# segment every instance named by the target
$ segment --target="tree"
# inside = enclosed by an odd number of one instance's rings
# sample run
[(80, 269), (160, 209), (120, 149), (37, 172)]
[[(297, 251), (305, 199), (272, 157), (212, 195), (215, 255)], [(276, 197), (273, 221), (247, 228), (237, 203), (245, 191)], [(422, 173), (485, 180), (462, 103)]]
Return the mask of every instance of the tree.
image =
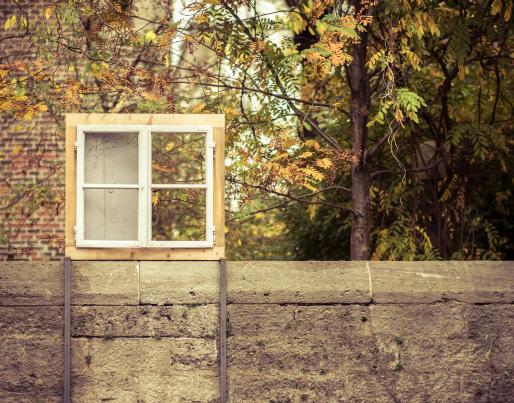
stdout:
[[(508, 77), (512, 48), (511, 2), (467, 2), (396, 1), (379, 3), (371, 1), (336, 2), (328, 1), (288, 1), (289, 9), (282, 10), (287, 25), (296, 35), (277, 44), (271, 35), (281, 25), (260, 12), (255, 2), (244, 3), (250, 14), (243, 18), (232, 1), (196, 2), (193, 7), (199, 21), (195, 29), (207, 38), (201, 42), (212, 47), (234, 71), (235, 78), (212, 75), (213, 82), (202, 83), (240, 91), (242, 114), (248, 126), (267, 118), (283, 122), (294, 116), (303, 128), (297, 135), (303, 145), (317, 144), (317, 156), (300, 167), (307, 154), (296, 143), (289, 147), (272, 143), (277, 152), (266, 155), (271, 172), (261, 173), (263, 180), (244, 174), (246, 184), (300, 202), (308, 202), (312, 211), (318, 204), (351, 212), (351, 259), (367, 259), (371, 253), (372, 225), (375, 229), (375, 258), (386, 257), (384, 250), (393, 248), (390, 258), (449, 257), (499, 257), (498, 244), (504, 242), (490, 223), (470, 218), (471, 211), (466, 205), (472, 198), (467, 182), (486, 164), (506, 172), (509, 144), (506, 136), (512, 125), (512, 107), (501, 91), (510, 90), (511, 81)], [(458, 230), (463, 234), (470, 230), (489, 234), (484, 248), (461, 236), (457, 242), (454, 238)], [(346, 198), (333, 196), (333, 191), (350, 193), (351, 204), (326, 201)], [(372, 224), (371, 205), (382, 218), (378, 227)], [(413, 199), (416, 210), (405, 206), (401, 199)], [(310, 192), (296, 193), (298, 183)], [(482, 104), (485, 97), (491, 98), (490, 108)], [(410, 156), (411, 167), (407, 169), (405, 156)], [(461, 215), (450, 217), (456, 207)], [(395, 252), (391, 239), (400, 244)], [(478, 101), (473, 101), (478, 83)], [(383, 208), (387, 202), (394, 208)], [(305, 176), (296, 174), (303, 169)]]
[[(229, 212), (240, 221), (264, 211), (296, 206), (289, 216), (290, 231), (301, 228), (327, 232), (322, 237), (305, 230), (306, 240), (327, 239), (336, 227), (341, 251), (349, 246), (343, 232), (351, 224), (351, 259), (385, 258), (406, 259), (429, 257), (500, 258), (508, 241), (494, 217), (507, 212), (512, 199), (508, 189), (513, 107), (508, 95), (512, 94), (512, 4), (511, 0), (437, 2), (425, 0), (366, 1), (292, 0), (270, 9), (265, 1), (198, 0), (191, 3), (182, 19), (167, 6), (145, 17), (132, 3), (119, 0), (59, 1), (43, 9), (39, 20), (32, 21), (20, 11), (7, 18), (3, 27), (34, 45), (35, 59), (29, 64), (23, 54), (2, 64), (2, 113), (30, 121), (35, 114), (67, 110), (135, 112), (208, 111), (228, 114)], [(485, 190), (498, 206), (487, 209), (472, 188)], [(496, 174), (494, 187), (481, 175), (486, 168)], [(8, 91), (14, 79), (16, 91)], [(326, 254), (344, 258), (345, 253)], [(24, 95), (37, 92), (36, 99)], [(315, 220), (324, 217), (323, 226)]]

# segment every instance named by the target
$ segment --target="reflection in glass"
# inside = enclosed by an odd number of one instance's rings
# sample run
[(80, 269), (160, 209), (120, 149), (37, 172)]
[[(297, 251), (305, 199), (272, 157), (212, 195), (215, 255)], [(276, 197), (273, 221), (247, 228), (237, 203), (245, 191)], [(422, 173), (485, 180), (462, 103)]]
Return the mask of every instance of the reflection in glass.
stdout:
[(206, 191), (203, 189), (175, 189), (171, 190), (157, 189), (152, 190), (152, 240), (157, 241), (197, 241), (206, 240)]
[(138, 240), (138, 189), (84, 189), (84, 240)]
[(205, 183), (205, 147), (206, 133), (162, 133), (152, 132), (152, 184)]
[(114, 184), (138, 184), (138, 134), (125, 132), (121, 133), (85, 133), (85, 183)]

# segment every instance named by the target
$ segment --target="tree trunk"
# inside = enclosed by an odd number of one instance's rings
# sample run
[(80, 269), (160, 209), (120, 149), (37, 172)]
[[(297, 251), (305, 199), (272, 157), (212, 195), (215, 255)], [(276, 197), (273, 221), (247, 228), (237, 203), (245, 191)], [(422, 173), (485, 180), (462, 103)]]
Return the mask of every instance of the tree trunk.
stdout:
[[(366, 61), (368, 32), (359, 32), (360, 42), (354, 45), (352, 54), (353, 58), (348, 70), (348, 79), (351, 92), (351, 104), (350, 108), (351, 122), (352, 154), (351, 167), (352, 183), (351, 181), (352, 204), (351, 253), (351, 260), (366, 260), (370, 258), (371, 246), (370, 232), (371, 228), (371, 212), (369, 191), (370, 187), (370, 179), (366, 161), (366, 149), (368, 112), (370, 104), (370, 96), (369, 79), (366, 68)], [(356, 13), (362, 12), (362, 1), (354, 1)]]

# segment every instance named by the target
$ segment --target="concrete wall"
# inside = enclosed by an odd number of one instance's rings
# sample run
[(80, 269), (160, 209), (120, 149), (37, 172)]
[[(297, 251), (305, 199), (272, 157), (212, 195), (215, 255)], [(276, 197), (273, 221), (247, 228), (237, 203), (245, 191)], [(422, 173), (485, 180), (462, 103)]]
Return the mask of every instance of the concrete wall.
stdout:
[[(228, 314), (229, 394), (231, 402), (458, 401), (514, 401), (514, 268), (512, 262), (426, 262), (422, 263), (336, 262), (228, 262)], [(74, 402), (216, 402), (219, 396), (217, 372), (218, 286), (218, 262), (74, 262), (72, 269), (72, 393)], [(0, 262), (0, 402), (57, 402), (61, 400), (63, 359), (63, 271), (61, 262)]]

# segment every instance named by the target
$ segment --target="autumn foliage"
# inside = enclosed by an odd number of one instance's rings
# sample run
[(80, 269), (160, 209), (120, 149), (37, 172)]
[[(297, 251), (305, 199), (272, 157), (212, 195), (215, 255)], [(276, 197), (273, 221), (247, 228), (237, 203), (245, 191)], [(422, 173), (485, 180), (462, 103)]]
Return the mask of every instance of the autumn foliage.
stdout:
[[(512, 0), (435, 2), (427, 0), (362, 1), (288, 0), (281, 2), (206, 0), (191, 1), (186, 9), (156, 1), (100, 0), (62, 0), (35, 4), (13, 2), (5, 11), (0, 47), (7, 50), (0, 55), (0, 113), (9, 133), (22, 133), (35, 137), (49, 135), (35, 129), (43, 117), (54, 121), (53, 133), (63, 138), (62, 112), (80, 112), (225, 113), (227, 120), (227, 228), (229, 255), (234, 258), (372, 259), (512, 259), (512, 175), (514, 67)], [(33, 219), (43, 212), (59, 215), (62, 202), (62, 165), (57, 159), (44, 177), (35, 172), (49, 146), (25, 148), (21, 143), (7, 152), (2, 151), (1, 243), (6, 245), (6, 256), (17, 256), (24, 244), (17, 242), (16, 222)], [(14, 161), (23, 161), (29, 168), (15, 178), (7, 174)], [(54, 235), (44, 242), (60, 242)]]

